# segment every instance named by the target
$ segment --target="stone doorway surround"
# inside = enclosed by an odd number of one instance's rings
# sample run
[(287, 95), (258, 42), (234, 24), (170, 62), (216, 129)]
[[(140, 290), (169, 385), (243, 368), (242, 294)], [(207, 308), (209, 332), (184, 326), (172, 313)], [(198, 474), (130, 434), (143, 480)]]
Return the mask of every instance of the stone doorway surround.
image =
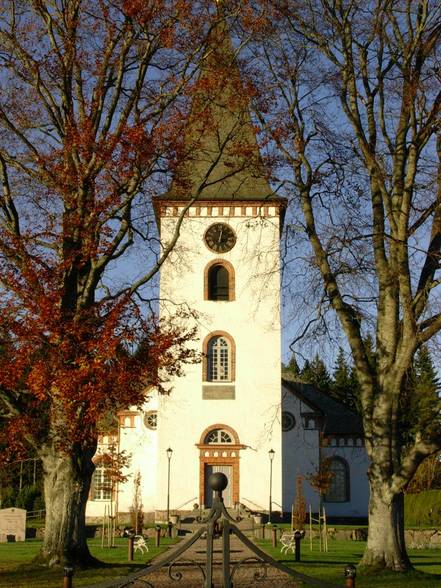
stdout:
[[(245, 449), (245, 445), (240, 443), (239, 438), (235, 430), (225, 424), (217, 423), (206, 428), (201, 435), (199, 443), (196, 444), (199, 450), (199, 458), (200, 462), (199, 473), (199, 504), (205, 506), (206, 502), (205, 494), (206, 490), (205, 472), (208, 466), (221, 466), (219, 465), (231, 466), (232, 474), (232, 485), (231, 494), (233, 506), (239, 502), (240, 474), (239, 459), (240, 461), (240, 450)], [(228, 432), (233, 442), (215, 444), (206, 442), (207, 437), (211, 431), (219, 429)]]

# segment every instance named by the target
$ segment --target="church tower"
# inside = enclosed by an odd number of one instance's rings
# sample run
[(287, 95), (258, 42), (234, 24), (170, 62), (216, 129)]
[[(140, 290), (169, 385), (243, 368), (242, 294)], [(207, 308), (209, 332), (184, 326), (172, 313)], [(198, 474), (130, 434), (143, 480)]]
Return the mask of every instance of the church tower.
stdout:
[[(368, 507), (367, 461), (361, 420), (350, 409), (306, 383), (281, 379), (280, 270), (279, 240), (286, 201), (274, 195), (265, 175), (234, 50), (222, 17), (213, 23), (200, 75), (193, 88), (191, 111), (180, 146), (186, 162), (176, 167), (170, 191), (154, 200), (162, 247), (176, 243), (162, 266), (160, 277), (160, 313), (163, 320), (175, 315), (180, 308), (194, 310), (198, 336), (191, 344), (202, 359), (200, 363), (184, 366), (183, 374), (170, 382), (170, 395), (151, 394), (141, 412), (137, 406), (118, 411), (119, 427), (117, 439), (108, 435), (100, 442), (87, 516), (102, 516), (111, 507), (112, 512), (129, 513), (137, 480), (145, 514), (155, 512), (156, 520), (165, 520), (168, 512), (193, 510), (194, 504), (210, 508), (213, 497), (206, 480), (213, 471), (222, 471), (230, 480), (223, 499), (229, 508), (241, 502), (252, 511), (289, 510), (294, 499), (296, 476), (317, 471), (321, 456), (328, 458), (334, 477), (325, 499), (327, 516), (366, 516)], [(111, 493), (105, 456), (114, 444), (130, 458), (129, 480)], [(305, 498), (317, 512), (317, 497), (313, 488), (305, 483)], [(185, 329), (191, 319), (183, 318)]]
[[(182, 305), (197, 312), (198, 338), (192, 345), (202, 356), (202, 363), (185, 367), (185, 374), (172, 382), (172, 393), (157, 399), (156, 511), (167, 511), (167, 495), (170, 509), (190, 510), (194, 503), (209, 507), (213, 498), (206, 482), (212, 471), (223, 471), (230, 481), (223, 497), (227, 506), (242, 503), (254, 510), (268, 510), (271, 468), (272, 472), (272, 508), (280, 511), (282, 502), (281, 368), (279, 240), (285, 202), (273, 194), (265, 176), (232, 44), (221, 19), (213, 28), (199, 79), (183, 144), (188, 153), (186, 164), (177, 169), (169, 193), (157, 198), (155, 203), (162, 243), (168, 244), (179, 229), (178, 243), (161, 268), (160, 285), (160, 314), (164, 319)], [(270, 462), (270, 449), (275, 458)]]

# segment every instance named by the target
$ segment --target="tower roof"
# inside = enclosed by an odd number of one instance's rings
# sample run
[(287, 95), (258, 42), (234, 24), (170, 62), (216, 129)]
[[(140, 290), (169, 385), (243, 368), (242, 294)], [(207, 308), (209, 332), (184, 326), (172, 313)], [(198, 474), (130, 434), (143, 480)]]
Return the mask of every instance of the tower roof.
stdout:
[(170, 191), (164, 196), (168, 199), (185, 200), (197, 196), (202, 200), (262, 200), (275, 199), (274, 194), (268, 183), (257, 143), (255, 130), (251, 121), (249, 110), (249, 95), (241, 79), (230, 36), (227, 30), (224, 18), (218, 15), (209, 34), (200, 74), (193, 91), (191, 111), (183, 139), (184, 162), (178, 166), (175, 172)]

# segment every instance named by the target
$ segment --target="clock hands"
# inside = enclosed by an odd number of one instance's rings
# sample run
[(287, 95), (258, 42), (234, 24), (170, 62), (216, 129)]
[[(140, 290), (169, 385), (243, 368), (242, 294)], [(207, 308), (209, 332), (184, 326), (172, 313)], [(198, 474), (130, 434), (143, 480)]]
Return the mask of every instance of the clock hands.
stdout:
[(234, 232), (228, 225), (221, 223), (215, 223), (208, 228), (205, 235), (205, 240), (208, 247), (214, 251), (222, 252), (223, 253), (229, 251), (235, 244), (236, 240)]

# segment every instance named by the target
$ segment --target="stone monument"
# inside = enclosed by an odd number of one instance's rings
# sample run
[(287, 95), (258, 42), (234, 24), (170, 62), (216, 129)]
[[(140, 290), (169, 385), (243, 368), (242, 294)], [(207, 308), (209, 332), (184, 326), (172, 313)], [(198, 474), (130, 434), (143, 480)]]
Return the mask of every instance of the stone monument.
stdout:
[(13, 507), (13, 508), (0, 509), (0, 542), (15, 541), (25, 541), (26, 527), (26, 511), (27, 510)]

